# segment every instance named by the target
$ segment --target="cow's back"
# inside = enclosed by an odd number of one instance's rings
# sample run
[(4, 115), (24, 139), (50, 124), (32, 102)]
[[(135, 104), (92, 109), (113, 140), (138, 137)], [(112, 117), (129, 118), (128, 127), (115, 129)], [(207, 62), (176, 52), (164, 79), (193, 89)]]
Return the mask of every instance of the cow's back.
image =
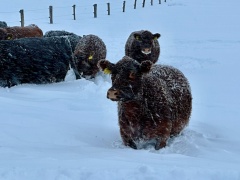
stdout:
[(72, 51), (69, 42), (66, 38), (62, 37), (57, 37), (53, 38), (25, 38), (9, 41), (5, 40), (0, 42), (0, 84), (2, 86), (10, 86), (22, 83), (33, 83), (40, 84), (45, 83), (58, 82), (64, 80), (67, 70), (68, 72), (69, 64), (72, 60)]
[(8, 33), (12, 36), (11, 39), (16, 39), (28, 37), (42, 37), (43, 35), (43, 33), (41, 29), (37, 26), (33, 24), (34, 25), (31, 25), (23, 27), (16, 26), (12, 27), (10, 27), (4, 28), (7, 30), (7, 34)]
[[(181, 120), (188, 121), (190, 116), (192, 107), (191, 100), (192, 100), (191, 91), (188, 80), (187, 79), (182, 72), (175, 68), (170, 66), (162, 65), (154, 65), (149, 73), (143, 76), (143, 92), (145, 92), (144, 96), (148, 99), (147, 105), (150, 110), (151, 108), (154, 112), (158, 113), (159, 109), (162, 111), (159, 115), (163, 114), (167, 116), (166, 118), (173, 121), (176, 120)], [(165, 110), (160, 108), (165, 107)], [(186, 124), (186, 122), (183, 123)]]
[(56, 37), (54, 36), (59, 37), (64, 36), (68, 38), (70, 42), (72, 49), (73, 53), (74, 51), (76, 46), (79, 41), (82, 37), (77, 35), (77, 34), (70, 32), (62, 30), (49, 30), (51, 31), (47, 31), (44, 35), (43, 37)]

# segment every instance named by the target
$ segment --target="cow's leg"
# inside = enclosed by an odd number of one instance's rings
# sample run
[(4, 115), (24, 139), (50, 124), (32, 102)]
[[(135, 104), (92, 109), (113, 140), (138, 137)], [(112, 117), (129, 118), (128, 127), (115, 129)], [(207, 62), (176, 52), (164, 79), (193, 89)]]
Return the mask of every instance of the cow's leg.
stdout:
[(160, 121), (160, 122), (156, 129), (156, 134), (158, 134), (156, 138), (157, 141), (156, 142), (155, 149), (158, 150), (165, 147), (168, 139), (170, 138), (170, 136), (172, 128), (172, 121), (168, 120), (166, 121)]
[(142, 130), (140, 122), (139, 122), (141, 118), (141, 109), (139, 104), (131, 102), (127, 102), (129, 103), (122, 103), (119, 107), (119, 123), (121, 136), (125, 145), (128, 146), (133, 147), (131, 148), (137, 149), (137, 145), (136, 143), (141, 139), (142, 131), (141, 133)]
[(134, 149), (137, 149), (137, 146), (134, 140), (130, 135), (131, 132), (127, 130), (129, 129), (123, 129), (121, 126), (120, 131), (120, 132), (124, 145), (127, 146), (128, 146)]
[(147, 141), (148, 140), (152, 140), (152, 139), (156, 140), (155, 149), (158, 150), (166, 146), (167, 141), (170, 137), (172, 126), (172, 122), (168, 120), (166, 121), (155, 119), (153, 124), (151, 123), (150, 125), (146, 125), (143, 131), (143, 134)]

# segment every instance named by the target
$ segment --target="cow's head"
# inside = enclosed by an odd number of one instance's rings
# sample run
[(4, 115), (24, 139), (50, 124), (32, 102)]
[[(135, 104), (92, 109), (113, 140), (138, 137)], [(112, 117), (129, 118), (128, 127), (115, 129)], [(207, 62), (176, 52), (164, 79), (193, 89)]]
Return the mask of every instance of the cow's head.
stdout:
[(139, 32), (138, 34), (138, 32), (133, 34), (134, 38), (135, 38), (136, 46), (139, 47), (142, 53), (147, 55), (148, 54), (152, 53), (151, 52), (154, 40), (157, 40), (160, 36), (160, 34), (158, 33), (152, 34), (151, 32), (147, 31), (142, 31), (144, 32)]
[(147, 73), (151, 69), (152, 63), (152, 62), (148, 60), (144, 61), (141, 63), (139, 63), (135, 60), (127, 56), (126, 56), (121, 60), (115, 64), (112, 63), (107, 60), (101, 60), (98, 62), (98, 66), (103, 72), (111, 74), (112, 83), (112, 87), (108, 90), (107, 94), (107, 98), (108, 98), (114, 101), (124, 101), (133, 100), (137, 98), (142, 86), (142, 81), (141, 81), (143, 73)]
[(0, 40), (8, 40), (12, 39), (12, 34), (8, 33), (7, 33), (6, 29), (2, 28), (0, 28)]
[(83, 76), (81, 77), (90, 78), (94, 78), (96, 74), (99, 70), (98, 66), (97, 68), (98, 57), (93, 53), (95, 52), (92, 52), (88, 54), (80, 53), (74, 55), (77, 66), (77, 67), (78, 72)]

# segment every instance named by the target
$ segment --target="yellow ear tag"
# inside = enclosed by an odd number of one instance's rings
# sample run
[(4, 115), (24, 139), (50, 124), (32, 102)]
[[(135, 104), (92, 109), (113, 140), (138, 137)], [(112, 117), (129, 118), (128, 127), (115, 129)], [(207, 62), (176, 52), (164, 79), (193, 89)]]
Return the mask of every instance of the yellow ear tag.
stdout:
[(139, 40), (139, 36), (136, 36), (136, 39)]
[(92, 60), (93, 59), (93, 55), (90, 55), (88, 59), (88, 60)]
[(112, 71), (107, 68), (105, 68), (103, 72), (105, 73), (103, 74), (110, 74), (111, 72)]
[(8, 35), (7, 40), (10, 40), (11, 38), (11, 36), (9, 36)]
[(159, 37), (154, 37), (154, 40), (157, 40), (158, 38)]

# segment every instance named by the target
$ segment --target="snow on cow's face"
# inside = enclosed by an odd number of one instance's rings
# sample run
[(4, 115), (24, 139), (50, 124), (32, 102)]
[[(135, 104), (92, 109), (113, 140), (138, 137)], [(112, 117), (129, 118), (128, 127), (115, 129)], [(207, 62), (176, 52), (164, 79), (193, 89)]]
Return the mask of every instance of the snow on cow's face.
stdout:
[(150, 69), (152, 64), (151, 61), (145, 61), (141, 63), (141, 64), (134, 60), (126, 56), (121, 60), (115, 64), (111, 63), (107, 60), (103, 60), (99, 61), (98, 65), (100, 69), (106, 72), (108, 71), (111, 75), (112, 83), (112, 87), (108, 90), (107, 94), (107, 98), (111, 99), (113, 101), (127, 101), (136, 99), (141, 88), (142, 83), (141, 78), (142, 78), (142, 74), (148, 72)]
[(80, 72), (82, 76), (82, 77), (89, 78), (94, 78), (99, 69), (98, 70), (97, 63), (97, 58), (94, 54), (94, 53), (87, 54), (81, 53), (82, 54), (75, 55), (75, 61), (77, 68), (78, 72)]
[(153, 41), (158, 39), (160, 36), (160, 34), (159, 33), (153, 34), (151, 32), (147, 31), (143, 31), (142, 33), (135, 33), (134, 35), (136, 46), (140, 48), (141, 53), (145, 54), (146, 55), (151, 54), (152, 49), (153, 45)]

